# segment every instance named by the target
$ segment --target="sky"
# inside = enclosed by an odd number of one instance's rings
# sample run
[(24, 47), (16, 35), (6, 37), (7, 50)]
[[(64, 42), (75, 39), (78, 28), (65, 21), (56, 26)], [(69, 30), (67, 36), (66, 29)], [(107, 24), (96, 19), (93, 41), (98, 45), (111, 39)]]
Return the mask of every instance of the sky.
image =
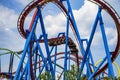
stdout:
[[(31, 0), (0, 0), (0, 48), (6, 48), (10, 49), (14, 51), (18, 51), (23, 49), (24, 48), (25, 40), (26, 39), (22, 38), (17, 29), (17, 21), (19, 16), (21, 12), (24, 8)], [(92, 3), (85, 0), (70, 0), (71, 5), (73, 10), (74, 15), (78, 28), (80, 34), (82, 39), (87, 38), (88, 40), (91, 32), (92, 26), (93, 24), (97, 13), (98, 7)], [(46, 26), (50, 26), (51, 27), (47, 28), (48, 34), (49, 32), (51, 36), (57, 34), (57, 32), (62, 31), (64, 31), (64, 28), (60, 28), (65, 25), (65, 18), (61, 12), (54, 12), (57, 11), (56, 7), (52, 7), (50, 3), (50, 7), (49, 4), (45, 10), (43, 10), (44, 21)], [(106, 28), (105, 28), (109, 46), (111, 52), (112, 51), (113, 51), (115, 47), (116, 43), (117, 35), (115, 25), (113, 21), (108, 14), (104, 11), (103, 11), (104, 21)], [(93, 54), (95, 59), (98, 60), (101, 55), (104, 56), (104, 54), (101, 54), (103, 52), (104, 53), (104, 47), (100, 47), (103, 46), (102, 38), (100, 30), (100, 28), (97, 28), (97, 29), (94, 40), (93, 39), (92, 48)], [(119, 0), (107, 0), (113, 7), (117, 12), (120, 16), (120, 8), (119, 10), (120, 4), (119, 6), (120, 2)], [(27, 20), (26, 21), (26, 26), (29, 26), (29, 22), (32, 15), (29, 15)], [(120, 67), (120, 61), (119, 63), (120, 57), (119, 55), (116, 60)], [(52, 31), (51, 29), (52, 27)], [(49, 9), (51, 10), (48, 10)], [(53, 10), (55, 11), (52, 11)], [(58, 20), (60, 21), (57, 21)]]

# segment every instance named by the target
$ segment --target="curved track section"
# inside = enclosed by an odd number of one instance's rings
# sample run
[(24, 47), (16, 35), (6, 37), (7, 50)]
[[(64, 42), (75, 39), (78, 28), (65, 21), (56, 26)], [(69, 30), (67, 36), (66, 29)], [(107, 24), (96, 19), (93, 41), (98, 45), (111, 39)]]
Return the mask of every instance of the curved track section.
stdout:
[[(120, 70), (119, 65), (115, 62), (113, 62), (114, 65), (118, 73), (118, 77), (120, 77)], [(95, 64), (95, 66), (98, 66), (99, 63), (102, 62), (102, 59), (98, 60)]]
[[(18, 51), (18, 52), (16, 52), (5, 48), (0, 48), (0, 50), (2, 50), (2, 51), (7, 51), (5, 53), (0, 54), (0, 57), (3, 56), (10, 54), (10, 61), (9, 64), (8, 64), (9, 66), (6, 65), (6, 67), (9, 67), (9, 70), (10, 72), (7, 72), (7, 71), (5, 72), (0, 71), (0, 80), (2, 79), (13, 79), (14, 78), (14, 75), (16, 72), (12, 70), (10, 71), (10, 69), (13, 69), (14, 66), (13, 65), (14, 58), (17, 57), (19, 60), (20, 58), (18, 54), (21, 54), (22, 53), (22, 51)], [(2, 68), (1, 65), (0, 66)], [(15, 57), (12, 56), (15, 56)], [(11, 55), (13, 55), (11, 56)], [(10, 67), (11, 66), (11, 67)]]
[[(26, 33), (24, 28), (24, 22), (26, 17), (26, 18), (29, 13), (30, 13), (32, 10), (35, 9), (36, 7), (40, 5), (42, 8), (45, 4), (47, 4), (47, 3), (52, 1), (54, 3), (60, 7), (61, 10), (63, 11), (63, 13), (65, 13), (65, 15), (67, 15), (67, 11), (64, 6), (61, 2), (57, 0), (48, 0), (47, 2), (46, 0), (39, 0), (34, 2), (34, 1), (27, 5), (21, 13), (18, 19), (17, 26), (18, 27), (18, 30), (21, 35), (23, 38), (26, 38)], [(34, 16), (36, 15), (37, 12), (37, 9), (36, 12), (34, 13)], [(31, 23), (30, 27), (31, 27), (31, 26), (33, 23)], [(33, 17), (33, 20), (34, 20), (34, 17)], [(71, 21), (71, 24), (72, 24), (72, 21)], [(30, 28), (29, 29), (30, 29)]]
[[(116, 25), (117, 31), (117, 37), (118, 41), (117, 39), (117, 44), (114, 52), (112, 52), (112, 58), (111, 56), (112, 61), (114, 61), (119, 53), (120, 45), (120, 26), (119, 17), (116, 13), (116, 11), (115, 11), (110, 7), (107, 5), (106, 6), (106, 2), (99, 0), (93, 0), (95, 1), (89, 0), (90, 1), (91, 1), (101, 6), (102, 6), (102, 8), (106, 10), (113, 19)], [(96, 75), (98, 75), (99, 74), (107, 68), (107, 63), (105, 66), (98, 71)]]
[[(68, 46), (70, 50), (70, 53), (76, 57), (77, 63), (76, 61), (78, 67), (79, 65), (79, 61), (78, 54), (78, 50), (76, 46), (76, 45), (73, 40), (69, 37), (68, 40)], [(63, 36), (55, 38), (48, 39), (48, 42), (49, 46), (56, 46), (61, 45), (66, 43), (65, 40), (66, 40), (66, 36), (63, 35)], [(43, 40), (38, 41), (41, 43), (45, 41)], [(52, 54), (51, 58), (53, 56)], [(54, 54), (54, 56), (55, 56), (55, 55)]]
[[(22, 37), (26, 38), (26, 33), (24, 29), (24, 23), (25, 19), (30, 12), (35, 8), (40, 5), (42, 7), (49, 2), (52, 2), (59, 6), (60, 8), (63, 12), (63, 14), (64, 12), (66, 16), (67, 15), (67, 11), (63, 4), (59, 1), (57, 0), (37, 0), (39, 1), (34, 1), (27, 5), (27, 6), (20, 15), (19, 19), (18, 20), (18, 25), (17, 23), (18, 27), (18, 30), (20, 33)], [(117, 37), (118, 41), (117, 39), (117, 44), (115, 50), (112, 54), (112, 57), (111, 58), (113, 62), (119, 53), (120, 45), (120, 24), (119, 19), (114, 10), (110, 7), (103, 1), (99, 0), (93, 0), (95, 1), (89, 0), (90, 1), (91, 1), (101, 6), (102, 6), (102, 8), (106, 10), (113, 19), (116, 25), (117, 31), (118, 36)], [(107, 64), (101, 68), (97, 73), (96, 75), (98, 75), (99, 74), (107, 68)], [(72, 20), (70, 19), (71, 24), (74, 31), (74, 26)], [(35, 11), (35, 13), (34, 16), (36, 13)]]

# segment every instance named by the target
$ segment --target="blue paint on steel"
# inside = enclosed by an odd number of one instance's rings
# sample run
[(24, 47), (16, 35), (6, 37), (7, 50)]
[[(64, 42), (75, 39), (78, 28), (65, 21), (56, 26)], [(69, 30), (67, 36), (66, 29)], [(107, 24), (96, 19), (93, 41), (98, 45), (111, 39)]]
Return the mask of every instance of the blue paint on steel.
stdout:
[(38, 11), (40, 15), (40, 17), (39, 18), (41, 19), (39, 19), (41, 24), (41, 27), (44, 39), (45, 46), (47, 55), (48, 62), (50, 67), (50, 72), (51, 70), (52, 77), (54, 77), (54, 75), (52, 63), (50, 56), (48, 44), (47, 39), (47, 35), (45, 29), (43, 20), (41, 10), (40, 9), (42, 8), (38, 7)]
[[(89, 54), (88, 58), (90, 58), (92, 64), (91, 64), (93, 68), (93, 70), (95, 70), (95, 66), (93, 58), (91, 51), (90, 49), (89, 51), (88, 55)], [(88, 46), (88, 39), (82, 39), (82, 41), (85, 41)]]
[(35, 61), (34, 66), (34, 74), (35, 80), (37, 78), (36, 74), (37, 64), (37, 60), (39, 55), (38, 54), (38, 47), (36, 47), (36, 50), (34, 58)]
[(91, 44), (93, 39), (93, 35), (94, 36), (97, 25), (98, 21), (99, 14), (101, 11), (101, 9), (99, 9), (94, 23), (92, 31), (90, 37), (89, 42), (86, 49), (85, 55), (83, 56), (83, 60), (81, 64), (81, 71), (83, 71), (84, 65), (86, 61), (88, 54), (88, 53), (90, 49)]
[[(65, 0), (67, 1), (68, 8), (70, 11), (69, 15), (72, 19), (74, 27), (75, 33), (78, 39), (79, 45), (79, 46), (81, 50), (82, 55), (84, 56), (85, 53), (84, 48), (82, 43), (81, 38), (79, 34), (79, 32), (77, 28), (76, 22), (75, 21), (74, 16), (72, 12), (72, 11), (69, 0)], [(81, 76), (81, 71), (83, 70), (80, 70), (80, 74)], [(90, 70), (89, 66), (87, 66), (89, 69)], [(84, 67), (83, 65), (82, 68)], [(84, 61), (83, 63), (85, 63)], [(78, 77), (80, 77), (79, 75)], [(87, 65), (87, 64), (86, 63), (86, 65)], [(81, 69), (81, 68), (80, 67), (80, 69)]]
[(22, 55), (21, 60), (20, 58), (20, 63), (19, 63), (15, 76), (15, 78), (13, 79), (17, 80), (19, 77), (21, 68), (23, 64), (24, 60), (24, 59), (26, 55), (27, 50), (30, 44), (30, 40), (31, 40), (33, 34), (36, 27), (36, 26), (39, 16), (38, 12), (34, 22), (32, 29), (28, 37), (27, 38), (24, 49)]
[(27, 62), (24, 69), (23, 70), (19, 78), (19, 80), (21, 80), (23, 76), (24, 75), (26, 70), (27, 70), (27, 66), (28, 62)]
[[(41, 57), (44, 64), (44, 65), (40, 71), (40, 75), (41, 73), (46, 65), (47, 65), (46, 62), (46, 61), (41, 48), (38, 41), (36, 36), (35, 35), (36, 44), (38, 48), (38, 52), (39, 51)], [(42, 38), (42, 37), (41, 36), (41, 38)]]
[(68, 52), (68, 70), (70, 70), (70, 52)]
[[(26, 71), (24, 80), (27, 80), (27, 77), (28, 71)], [(22, 76), (22, 78), (23, 78), (23, 77)]]
[(31, 78), (31, 69), (30, 68), (31, 66), (30, 63), (31, 65), (30, 61), (31, 63), (30, 56), (31, 58), (30, 54), (31, 56), (30, 47), (29, 45), (28, 52), (28, 63), (27, 67), (28, 71), (28, 80), (32, 79)]
[[(102, 34), (104, 45), (107, 58), (108, 62), (107, 60), (108, 64), (108, 75), (109, 77), (114, 76), (114, 73), (112, 65), (111, 57), (108, 45), (107, 38), (105, 33), (104, 24), (103, 22), (101, 12), (99, 15), (100, 26)], [(100, 6), (99, 8), (101, 8)]]
[(93, 77), (103, 64), (107, 58), (106, 56), (103, 60), (98, 66), (95, 70), (93, 74), (91, 74), (91, 77), (90, 75), (89, 80), (91, 80)]
[[(91, 75), (90, 62), (90, 51), (89, 49), (88, 55), (85, 62), (87, 67), (87, 68), (86, 72), (88, 77)], [(84, 40), (85, 41), (87, 42), (87, 46), (88, 44), (88, 40), (86, 39), (82, 39), (82, 44)], [(85, 49), (84, 50), (85, 52)], [(85, 54), (84, 53), (84, 55), (85, 55)], [(79, 75), (80, 77), (80, 74)]]
[(55, 76), (56, 69), (56, 65), (57, 53), (57, 46), (55, 46), (55, 51), (54, 62), (54, 74)]
[(50, 55), (55, 47), (53, 46), (50, 51)]
[(68, 10), (67, 23), (66, 28), (66, 32), (65, 45), (65, 52), (64, 65), (64, 71), (68, 70), (67, 69), (67, 61), (68, 49), (68, 42), (69, 30), (69, 8)]
[[(114, 76), (113, 67), (112, 68), (112, 63), (109, 50), (106, 36), (104, 28), (103, 19), (102, 21), (101, 11), (102, 9), (99, 5), (99, 11), (97, 17), (97, 18), (100, 22), (100, 26), (102, 34), (104, 45), (105, 46), (106, 56), (100, 64), (96, 69), (93, 74), (89, 77), (89, 80), (91, 80), (95, 74), (102, 65), (106, 60), (107, 58), (108, 62), (107, 60), (108, 64), (108, 73), (109, 77), (112, 76)], [(97, 24), (96, 25), (97, 27)], [(95, 33), (95, 30), (94, 31)]]
[(58, 34), (58, 37), (66, 34), (64, 33), (66, 32), (62, 32)]
[[(108, 69), (109, 77), (114, 75), (112, 64), (111, 58), (110, 55), (109, 49), (105, 32), (104, 27), (103, 21), (102, 19), (101, 12), (102, 10), (100, 6), (99, 8), (96, 17), (93, 27), (92, 32), (91, 32), (89, 40), (85, 39), (81, 39), (76, 23), (74, 17), (71, 6), (69, 0), (60, 0), (62, 3), (62, 1), (66, 1), (68, 9), (67, 18), (66, 32), (59, 33), (57, 37), (62, 36), (60, 35), (65, 35), (65, 49), (64, 66), (64, 71), (70, 70), (70, 52), (68, 50), (69, 31), (70, 17), (73, 23), (73, 28), (75, 32), (75, 36), (77, 37), (79, 45), (79, 47), (81, 51), (83, 58), (82, 62), (80, 66), (80, 69), (79, 74), (77, 79), (79, 79), (79, 76), (80, 78), (83, 71), (85, 65), (86, 63), (87, 71), (87, 75), (89, 78), (89, 80), (92, 80), (93, 78), (93, 77), (100, 68), (104, 63), (107, 59), (108, 65)], [(35, 57), (34, 58), (34, 62), (33, 60), (34, 66), (34, 75), (35, 79), (37, 79), (36, 72), (37, 74), (36, 68), (37, 70), (37, 66), (38, 56), (40, 62), (40, 57), (41, 57), (43, 65), (40, 65), (39, 63), (39, 74), (40, 74), (45, 70), (50, 72), (50, 75), (52, 75), (51, 79), (53, 79), (55, 76), (56, 68), (57, 50), (57, 46), (54, 46), (49, 49), (48, 41), (47, 36), (47, 35), (44, 24), (41, 11), (41, 7), (39, 6), (37, 7), (38, 11), (37, 16), (35, 18), (34, 25), (33, 23), (32, 30), (28, 34), (24, 49), (19, 65), (17, 69), (17, 71), (15, 75), (15, 80), (19, 79), (19, 80), (23, 78), (23, 75), (25, 80), (30, 80), (31, 78), (31, 70), (30, 65), (31, 67), (30, 59), (31, 61), (31, 56)], [(90, 50), (92, 41), (97, 27), (97, 25), (99, 20), (100, 24), (103, 40), (106, 53), (106, 55), (102, 62), (99, 64), (97, 68), (95, 67), (93, 58), (92, 54)], [(38, 19), (39, 19), (41, 27), (41, 29), (42, 33), (38, 39), (37, 38), (36, 33), (35, 35), (35, 30)], [(41, 41), (43, 37), (46, 53), (47, 53), (47, 57), (46, 59), (44, 55), (43, 56), (43, 52), (39, 42), (40, 39)], [(20, 71), (23, 65), (23, 63), (27, 52), (28, 56), (28, 59), (26, 64), (22, 71), (21, 73)], [(51, 58), (50, 54), (51, 55), (54, 49), (55, 49), (54, 55), (54, 62), (52, 62)], [(31, 52), (30, 45), (30, 41), (33, 41), (34, 46)], [(87, 47), (85, 51), (85, 49), (82, 42), (85, 41), (86, 41)], [(90, 68), (90, 62), (92, 63), (92, 67), (94, 70), (93, 74)], [(66, 79), (63, 76), (64, 80)], [(54, 65), (51, 64), (54, 63)], [(39, 52), (39, 56), (38, 54)]]

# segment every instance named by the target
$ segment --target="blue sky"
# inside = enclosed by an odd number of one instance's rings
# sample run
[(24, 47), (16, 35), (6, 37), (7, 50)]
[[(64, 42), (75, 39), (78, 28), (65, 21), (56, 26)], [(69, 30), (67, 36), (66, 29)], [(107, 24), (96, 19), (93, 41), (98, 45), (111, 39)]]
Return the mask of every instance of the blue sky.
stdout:
[[(0, 47), (8, 48), (15, 51), (23, 49), (25, 41), (20, 35), (17, 29), (17, 20), (19, 16), (19, 15), (23, 9), (31, 0), (1, 0), (0, 3)], [(82, 38), (89, 38), (89, 35), (91, 31), (91, 26), (93, 25), (95, 17), (97, 12), (97, 8), (96, 5), (93, 4), (83, 0), (70, 0), (71, 6), (72, 6), (76, 21), (80, 34)], [(103, 49), (103, 44), (98, 42), (102, 41), (101, 40), (101, 36), (100, 35), (99, 36), (100, 32), (98, 27), (95, 37), (96, 35), (93, 45), (93, 51), (95, 59), (102, 55), (101, 52)], [(112, 20), (109, 23), (111, 24), (105, 24), (107, 25), (105, 26), (110, 26), (112, 27), (106, 27), (106, 32), (108, 36), (109, 34), (108, 39), (110, 40), (108, 40), (110, 47), (111, 52), (114, 48), (116, 41), (116, 37), (115, 28), (111, 26), (112, 24), (114, 27), (114, 23), (112, 22), (111, 22)], [(45, 17), (46, 24), (47, 24), (53, 27), (53, 26), (62, 26), (58, 24), (64, 23), (64, 19), (61, 17), (61, 13), (58, 14), (60, 15), (55, 15), (57, 16), (47, 14)], [(119, 11), (120, 4), (119, 6), (120, 1), (119, 0), (113, 1), (115, 0), (107, 0), (116, 10), (118, 13), (119, 15), (120, 13), (120, 9)], [(112, 18), (109, 18), (109, 15), (105, 16), (104, 15), (107, 13), (103, 13), (103, 17), (104, 16), (105, 23), (107, 23), (106, 21), (108, 21)], [(62, 21), (57, 24), (51, 24), (57, 20), (58, 19), (60, 19)], [(120, 61), (120, 57), (119, 55), (116, 61), (119, 65), (120, 64), (119, 59)], [(50, 29), (51, 34), (55, 34), (57, 31), (57, 30), (53, 32), (52, 33)], [(51, 19), (55, 19), (52, 23)], [(63, 29), (61, 29), (58, 27), (58, 31)], [(30, 16), (27, 18), (31, 17), (33, 16)], [(94, 53), (98, 53), (97, 55)], [(30, 24), (28, 23), (27, 23), (28, 25)], [(49, 29), (48, 30), (49, 32)], [(114, 34), (111, 34), (112, 33)], [(102, 45), (99, 45), (100, 44)], [(99, 48), (96, 48), (97, 47)]]
[(0, 3), (0, 5), (2, 5), (8, 8), (13, 10), (17, 13), (21, 12), (19, 11), (23, 9), (24, 5), (19, 2), (16, 0), (11, 0), (5, 1), (7, 0), (1, 0)]
[[(7, 0), (1, 0), (0, 3), (0, 9), (2, 13), (1, 14), (2, 17), (1, 18), (3, 17), (5, 19), (1, 19), (0, 24), (1, 27), (2, 25), (1, 30), (4, 28), (6, 30), (4, 31), (2, 31), (0, 33), (4, 33), (5, 37), (7, 35), (8, 39), (12, 39), (8, 37), (12, 37), (8, 35), (11, 35), (9, 34), (8, 34), (5, 32), (6, 31), (12, 31), (9, 33), (13, 34), (12, 33), (16, 32), (15, 33), (14, 35), (19, 36), (20, 38), (20, 36), (17, 30), (17, 20), (19, 16), (19, 15), (24, 8), (31, 0), (24, 0), (26, 1), (22, 0), (11, 0), (5, 1)], [(72, 6), (73, 9), (77, 10), (82, 6), (84, 2), (82, 0), (82, 4), (79, 0), (76, 0), (74, 3), (74, 0), (69, 1), (72, 3), (73, 3)], [(9, 42), (4, 42), (7, 40), (4, 41), (4, 39), (3, 37), (1, 41), (3, 41), (1, 44), (4, 44), (1, 46), (6, 47), (5, 45), (9, 44), (7, 43)], [(9, 17), (10, 14), (11, 15), (10, 19), (6, 18)], [(0, 35), (1, 38), (3, 36), (1, 35)], [(80, 5), (77, 4), (80, 3)], [(14, 36), (13, 40), (15, 38)], [(8, 24), (6, 23), (9, 22)], [(7, 27), (3, 27), (4, 26), (5, 26)]]

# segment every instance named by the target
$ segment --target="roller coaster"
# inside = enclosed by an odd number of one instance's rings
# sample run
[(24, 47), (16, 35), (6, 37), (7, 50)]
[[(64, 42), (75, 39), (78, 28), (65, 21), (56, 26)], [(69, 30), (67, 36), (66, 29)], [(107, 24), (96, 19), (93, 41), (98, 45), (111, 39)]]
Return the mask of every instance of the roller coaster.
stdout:
[[(91, 32), (89, 36), (89, 38), (82, 38), (81, 35), (80, 30), (79, 30), (81, 26), (78, 26), (75, 18), (73, 12), (70, 1), (68, 0), (34, 0), (28, 4), (23, 10), (18, 18), (17, 27), (20, 34), (26, 41), (23, 50), (18, 52), (14, 52), (10, 50), (1, 48), (0, 50), (7, 50), (6, 54), (10, 53), (10, 57), (9, 70), (8, 72), (2, 72), (0, 69), (0, 75), (1, 79), (7, 78), (5, 79), (23, 80), (21, 79), (28, 80), (38, 80), (38, 76), (46, 71), (49, 72), (50, 76), (50, 80), (57, 80), (57, 75), (62, 75), (61, 79), (66, 80), (63, 72), (69, 71), (71, 69), (71, 65), (75, 65), (77, 68), (78, 74), (76, 80), (79, 80), (81, 76), (86, 75), (87, 75), (88, 79), (89, 80), (94, 80), (92, 79), (101, 80), (103, 76), (109, 76), (107, 77), (115, 76), (115, 73), (113, 67), (115, 65), (117, 69), (119, 77), (120, 75), (120, 71), (118, 65), (114, 62), (118, 55), (119, 55), (120, 41), (120, 19), (119, 15), (112, 6), (105, 1), (103, 0), (86, 0), (91, 3), (97, 7), (95, 12), (96, 12), (94, 19), (91, 19), (91, 23), (93, 24), (91, 28)], [(53, 31), (57, 28), (55, 26), (53, 30), (51, 26), (45, 24), (45, 17), (43, 17), (44, 8), (50, 4), (55, 5), (60, 11), (65, 19), (65, 25), (60, 28), (64, 28), (51, 36), (51, 34), (48, 30), (48, 28), (52, 31)], [(106, 24), (104, 17), (104, 16), (108, 15), (112, 21), (114, 25), (115, 31), (117, 35), (116, 36), (116, 43), (114, 49), (111, 51), (109, 48), (108, 35), (106, 35)], [(103, 43), (104, 50), (103, 54), (98, 52), (94, 54), (92, 51), (92, 47), (95, 42), (94, 41), (94, 37), (96, 33), (98, 27), (99, 27), (101, 32), (99, 35), (101, 34), (101, 38), (102, 38), (101, 42)], [(14, 58), (15, 54), (20, 60), (17, 69), (13, 71), (14, 64), (13, 66), (13, 64), (15, 59)], [(27, 17), (32, 14), (33, 16), (31, 20), (30, 25), (31, 26), (26, 26), (25, 22), (27, 18)], [(94, 60), (97, 58), (96, 54), (101, 54), (105, 55), (100, 58), (98, 62)], [(58, 20), (53, 24), (57, 24), (57, 22), (61, 22)], [(1, 57), (4, 54), (0, 54)], [(1, 64), (1, 59), (0, 61), (0, 66)]]

